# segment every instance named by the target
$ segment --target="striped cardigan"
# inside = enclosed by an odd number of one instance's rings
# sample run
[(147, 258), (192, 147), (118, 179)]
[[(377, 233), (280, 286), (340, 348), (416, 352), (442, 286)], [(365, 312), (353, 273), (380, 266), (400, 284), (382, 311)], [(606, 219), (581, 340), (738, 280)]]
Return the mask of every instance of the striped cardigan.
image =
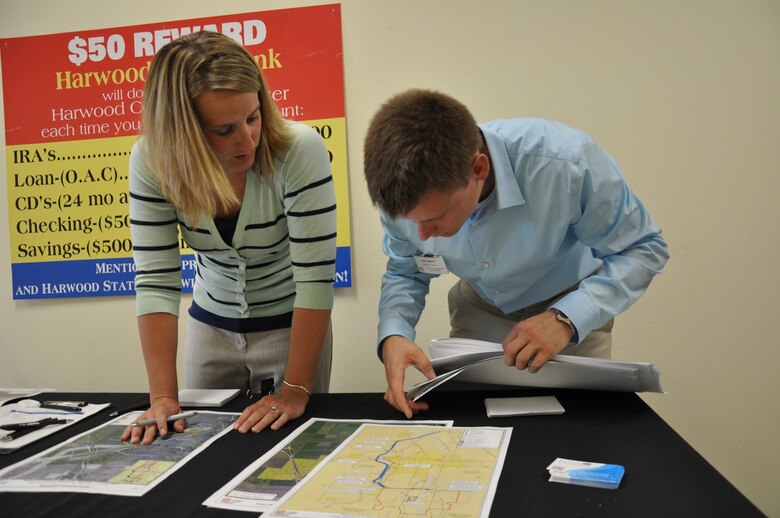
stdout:
[(182, 287), (179, 234), (195, 252), (196, 270), (193, 299), (198, 306), (215, 315), (232, 319), (261, 318), (289, 313), (295, 307), (314, 309), (332, 309), (336, 246), (336, 214), (335, 195), (327, 151), (322, 140), (314, 130), (302, 123), (290, 123), (293, 141), (285, 156), (276, 162), (277, 173), (261, 177), (253, 172), (248, 175), (244, 198), (232, 244), (223, 242), (212, 218), (201, 216), (196, 225), (191, 227), (163, 195), (158, 183), (145, 163), (143, 137), (136, 143), (131, 153), (129, 178), (131, 231), (136, 272), (137, 315), (160, 312), (170, 313), (178, 316)]

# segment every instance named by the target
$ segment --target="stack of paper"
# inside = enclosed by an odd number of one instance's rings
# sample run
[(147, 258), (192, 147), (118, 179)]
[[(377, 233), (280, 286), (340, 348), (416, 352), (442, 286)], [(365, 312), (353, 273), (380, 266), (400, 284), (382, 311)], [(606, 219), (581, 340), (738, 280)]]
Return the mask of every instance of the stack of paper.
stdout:
[(503, 350), (500, 344), (476, 340), (457, 338), (433, 340), (430, 349), (431, 362), (438, 377), (418, 383), (407, 392), (407, 396), (414, 400), (441, 384), (457, 376), (459, 381), (499, 385), (552, 388), (559, 388), (662, 393), (659, 370), (651, 363), (619, 361), (559, 354), (553, 357), (536, 373), (505, 365), (503, 361)]
[(625, 471), (624, 466), (613, 464), (606, 464), (572, 460), (568, 459), (557, 458), (547, 469), (550, 474), (549, 481), (554, 482), (609, 489), (616, 489), (619, 485)]
[(240, 391), (239, 389), (181, 389), (179, 392), (179, 404), (183, 407), (221, 407), (238, 395)]
[(541, 415), (556, 414), (563, 414), (565, 411), (555, 396), (537, 396), (533, 397), (521, 397), (485, 398), (486, 413), (489, 418), (504, 417)]

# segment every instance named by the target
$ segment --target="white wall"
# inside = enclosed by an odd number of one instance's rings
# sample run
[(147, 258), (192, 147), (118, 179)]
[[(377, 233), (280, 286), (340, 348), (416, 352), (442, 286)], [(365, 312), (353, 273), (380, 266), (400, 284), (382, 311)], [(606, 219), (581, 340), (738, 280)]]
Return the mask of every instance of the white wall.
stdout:
[[(338, 291), (334, 316), (335, 356), (333, 389), (340, 392), (384, 390), (383, 370), (374, 353), (377, 292), (385, 261), (380, 249), (380, 227), (362, 180), (362, 140), (373, 111), (390, 95), (408, 87), (431, 87), (450, 93), (470, 106), (478, 120), (518, 116), (538, 116), (556, 119), (584, 129), (618, 160), (626, 176), (664, 230), (672, 256), (665, 273), (656, 279), (645, 297), (616, 322), (614, 357), (657, 363), (668, 395), (649, 395), (644, 398), (667, 422), (768, 515), (780, 515), (776, 468), (780, 461), (779, 345), (777, 340), (778, 238), (780, 179), (780, 3), (770, 0), (599, 0), (587, 1), (343, 0), (342, 13), (350, 178), (354, 288)], [(0, 343), (0, 386), (52, 387), (72, 391), (145, 391), (146, 381), (136, 333), (132, 298), (12, 301), (8, 224), (0, 224)], [(314, 4), (302, 1), (136, 1), (128, 2), (29, 0), (0, 6), (0, 38), (85, 30)], [(450, 278), (434, 283), (430, 304), (419, 327), (419, 344), (447, 334), (445, 296)], [(0, 218), (7, 221), (6, 190), (0, 196)]]

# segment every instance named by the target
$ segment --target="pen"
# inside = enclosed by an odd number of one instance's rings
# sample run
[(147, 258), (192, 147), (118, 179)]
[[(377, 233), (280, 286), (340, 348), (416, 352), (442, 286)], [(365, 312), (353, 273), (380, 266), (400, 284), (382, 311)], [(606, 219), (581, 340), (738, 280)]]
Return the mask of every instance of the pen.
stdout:
[(38, 428), (52, 424), (61, 424), (67, 422), (66, 420), (54, 418), (46, 418), (36, 421), (25, 422), (17, 423), (12, 423), (0, 425), (0, 429), (8, 431), (12, 431), (29, 428)]
[(49, 409), (59, 410), (63, 410), (71, 412), (78, 412), (82, 411), (82, 407), (75, 405), (66, 404), (63, 402), (44, 402), (40, 404), (40, 408)]
[(83, 401), (75, 401), (53, 400), (42, 401), (43, 404), (70, 406), (82, 407), (87, 406), (88, 403)]
[[(197, 415), (197, 412), (192, 411), (188, 411), (169, 416), (166, 420), (169, 422), (174, 421), (179, 419), (183, 419)], [(143, 427), (152, 425), (156, 424), (156, 419), (146, 419), (144, 420), (138, 421), (131, 423), (130, 427)]]
[(67, 419), (48, 418), (37, 421), (18, 423), (13, 423), (0, 426), (0, 429), (12, 432), (2, 437), (2, 442), (7, 442), (15, 439), (22, 435), (49, 425), (56, 424), (64, 424), (69, 422)]

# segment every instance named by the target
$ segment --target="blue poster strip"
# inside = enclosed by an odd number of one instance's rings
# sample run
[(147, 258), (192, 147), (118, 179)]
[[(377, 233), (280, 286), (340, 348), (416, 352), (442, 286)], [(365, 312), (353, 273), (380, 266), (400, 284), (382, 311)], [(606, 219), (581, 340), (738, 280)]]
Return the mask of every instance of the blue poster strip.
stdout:
[[(13, 291), (13, 298), (18, 300), (27, 299), (134, 295), (135, 265), (131, 257), (118, 259), (86, 260), (28, 263), (12, 263)], [(352, 287), (350, 247), (337, 247), (335, 288)], [(182, 269), (183, 293), (191, 293), (194, 280), (195, 262), (193, 255), (182, 255)]]
[(351, 264), (351, 248), (345, 246), (343, 247), (337, 247), (336, 264), (336, 280), (333, 287), (340, 288), (352, 287)]
[(13, 299), (88, 297), (114, 295), (134, 295), (135, 266), (131, 257), (118, 259), (62, 261), (53, 262), (19, 263), (12, 264), (13, 285)]

